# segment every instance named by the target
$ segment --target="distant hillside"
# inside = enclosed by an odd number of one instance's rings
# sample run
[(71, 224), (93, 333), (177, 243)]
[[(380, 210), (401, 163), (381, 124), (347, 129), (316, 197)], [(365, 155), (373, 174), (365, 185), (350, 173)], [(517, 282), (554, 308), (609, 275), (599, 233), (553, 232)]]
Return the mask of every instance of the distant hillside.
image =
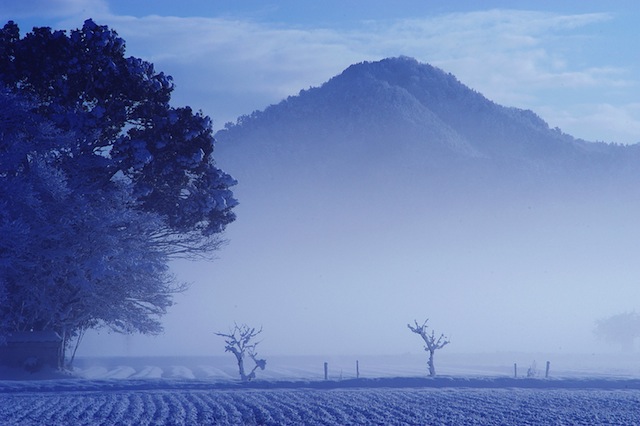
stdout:
[[(498, 105), (458, 81), (454, 76), (434, 67), (406, 57), (354, 64), (321, 86), (306, 90), (264, 110), (240, 117), (236, 123), (217, 133), (221, 165), (240, 169), (244, 167), (287, 167), (336, 173), (349, 167), (377, 167), (381, 165), (396, 170), (409, 168), (423, 172), (474, 173), (479, 171), (502, 175), (506, 173), (552, 179), (558, 174), (579, 179), (609, 177), (632, 170), (637, 149), (576, 139), (558, 129), (553, 129), (532, 111)], [(268, 165), (277, 158), (277, 166)]]
[(237, 179), (238, 219), (227, 231), (229, 243), (209, 277), (226, 298), (216, 304), (206, 301), (219, 318), (243, 318), (266, 327), (269, 342), (294, 342), (298, 350), (318, 355), (333, 345), (346, 353), (390, 353), (405, 347), (422, 350), (405, 325), (413, 320), (432, 319), (436, 333), (445, 332), (453, 342), (440, 356), (445, 360), (451, 353), (511, 351), (574, 353), (603, 347), (593, 336), (594, 320), (638, 308), (640, 268), (636, 259), (640, 230), (640, 185), (637, 148), (586, 142), (551, 128), (533, 112), (498, 105), (459, 82), (453, 75), (404, 57), (353, 65), (321, 86), (304, 91), (262, 111), (245, 116), (217, 134), (217, 164)]

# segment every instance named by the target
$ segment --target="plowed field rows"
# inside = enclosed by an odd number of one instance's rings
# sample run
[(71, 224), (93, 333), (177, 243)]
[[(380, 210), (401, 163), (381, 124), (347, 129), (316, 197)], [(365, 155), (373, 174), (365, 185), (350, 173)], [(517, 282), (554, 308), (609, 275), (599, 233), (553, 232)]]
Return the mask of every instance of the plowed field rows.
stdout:
[(5, 425), (357, 425), (626, 425), (640, 424), (640, 390), (542, 389), (476, 389), (472, 388), (438, 389), (372, 389), (351, 389), (194, 390), (182, 389), (79, 391), (67, 390), (52, 392), (17, 392), (0, 395), (0, 424)]

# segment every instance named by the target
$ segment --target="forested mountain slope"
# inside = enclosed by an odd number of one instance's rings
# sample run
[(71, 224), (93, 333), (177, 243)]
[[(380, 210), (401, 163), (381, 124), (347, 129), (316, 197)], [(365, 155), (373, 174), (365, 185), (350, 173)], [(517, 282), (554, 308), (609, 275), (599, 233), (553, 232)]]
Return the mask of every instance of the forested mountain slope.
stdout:
[(461, 83), (451, 74), (409, 58), (401, 57), (353, 65), (320, 87), (308, 89), (277, 104), (238, 119), (237, 124), (229, 124), (217, 134), (220, 162), (229, 161), (229, 167), (267, 167), (269, 175), (276, 172), (272, 168), (284, 168), (293, 173), (298, 166), (308, 170), (336, 172), (361, 167), (385, 167), (397, 171), (411, 169), (420, 173), (443, 172), (474, 177), (476, 172), (512, 179), (523, 176), (538, 179), (555, 179), (557, 175), (571, 179), (609, 179), (614, 177), (635, 175), (636, 148), (580, 140), (551, 127), (532, 111), (498, 105)]

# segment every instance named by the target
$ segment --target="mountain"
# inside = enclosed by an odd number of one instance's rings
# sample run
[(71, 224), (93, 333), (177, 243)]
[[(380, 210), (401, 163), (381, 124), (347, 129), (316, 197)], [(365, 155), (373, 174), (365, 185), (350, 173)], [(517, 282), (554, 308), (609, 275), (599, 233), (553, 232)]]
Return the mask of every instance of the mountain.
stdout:
[(637, 148), (582, 141), (549, 126), (533, 112), (498, 105), (439, 69), (405, 57), (356, 64), (323, 84), (242, 118), (217, 134), (217, 165), (239, 180), (235, 192), (240, 203), (235, 209), (238, 219), (226, 230), (229, 243), (207, 277), (220, 283), (211, 294), (199, 297), (216, 318), (262, 324), (268, 336), (262, 349), (280, 353), (393, 353), (422, 350), (405, 325), (428, 317), (438, 333), (443, 332), (453, 339), (446, 351), (534, 351), (590, 352), (603, 344), (593, 341), (594, 320), (638, 308), (640, 267), (637, 258), (640, 209)]
[(555, 179), (556, 175), (580, 180), (610, 178), (633, 173), (638, 148), (584, 141), (566, 134), (557, 128), (553, 129), (532, 111), (498, 105), (458, 81), (453, 75), (410, 58), (400, 57), (353, 65), (321, 86), (307, 90), (260, 111), (239, 118), (236, 124), (229, 124), (215, 136), (219, 143), (219, 157), (233, 167), (250, 164), (254, 167), (266, 166), (270, 174), (274, 173), (268, 159), (277, 159), (277, 167), (295, 168), (300, 165), (306, 170), (335, 172), (355, 166), (384, 167), (399, 170), (412, 169), (421, 173), (444, 172), (468, 176), (478, 173), (505, 176), (526, 176), (538, 179)]

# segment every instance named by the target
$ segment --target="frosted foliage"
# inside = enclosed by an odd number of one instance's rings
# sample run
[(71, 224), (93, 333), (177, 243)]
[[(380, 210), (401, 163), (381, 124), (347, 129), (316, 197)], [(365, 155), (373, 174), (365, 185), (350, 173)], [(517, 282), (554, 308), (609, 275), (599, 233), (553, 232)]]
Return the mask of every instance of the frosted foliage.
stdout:
[(434, 355), (435, 351), (441, 349), (450, 343), (450, 341), (444, 334), (440, 334), (437, 338), (434, 330), (429, 331), (427, 324), (428, 323), (428, 319), (421, 324), (414, 320), (414, 325), (406, 324), (410, 331), (420, 336), (425, 343), (424, 350), (428, 352), (429, 356), (428, 362), (429, 374), (433, 378), (436, 374), (434, 359)]
[(134, 331), (157, 332), (161, 330), (158, 318), (170, 304), (170, 295), (175, 288), (172, 278), (167, 272), (166, 255), (155, 246), (152, 237), (156, 220), (152, 215), (128, 209), (129, 200), (126, 191), (115, 189), (97, 202), (89, 197), (80, 196), (69, 191), (63, 176), (40, 161), (30, 163), (29, 173), (6, 179), (0, 191), (4, 209), (0, 226), (5, 235), (13, 235), (20, 238), (0, 241), (0, 274), (8, 291), (8, 301), (0, 309), (7, 324), (12, 330), (49, 329), (70, 333), (93, 325), (106, 325), (116, 330), (128, 332)]
[(157, 240), (157, 231), (163, 224), (158, 214), (137, 209), (127, 181), (106, 182), (98, 191), (86, 192), (79, 190), (72, 173), (60, 166), (60, 152), (72, 144), (73, 136), (56, 130), (47, 121), (33, 115), (28, 109), (29, 103), (17, 96), (2, 92), (0, 96), (0, 122), (5, 124), (0, 140), (0, 232), (0, 316), (1, 332), (40, 330), (54, 330), (63, 338), (65, 348), (87, 328), (105, 326), (120, 332), (159, 333), (162, 329), (159, 319), (171, 303), (171, 295), (182, 289), (168, 272), (166, 250)]
[(168, 262), (173, 258), (210, 257), (223, 242), (219, 234), (236, 218), (232, 210), (237, 203), (230, 189), (237, 182), (217, 167), (213, 159), (214, 142), (210, 118), (187, 107), (173, 107), (169, 103), (174, 86), (172, 78), (139, 58), (125, 57), (125, 42), (115, 32), (88, 19), (81, 28), (67, 32), (38, 27), (21, 38), (18, 26), (10, 21), (0, 30), (0, 61), (0, 212), (0, 279), (2, 302), (0, 309), (2, 331), (56, 331), (62, 338), (65, 351), (73, 340), (78, 343), (86, 329), (104, 326), (118, 332), (161, 333), (160, 319), (172, 302), (172, 294), (184, 290), (168, 272)]
[[(240, 325), (236, 324), (227, 334), (219, 332), (215, 334), (225, 339), (225, 351), (233, 354), (237, 363), (240, 377), (243, 382), (247, 382), (256, 378), (256, 370), (260, 369), (263, 370), (266, 368), (266, 359), (259, 359), (256, 349), (259, 343), (254, 340), (261, 334), (262, 328), (258, 329), (250, 327), (245, 324)], [(248, 357), (254, 361), (254, 367), (247, 374), (245, 366), (245, 359)]]
[(153, 64), (137, 58), (125, 56), (125, 41), (114, 31), (87, 19), (82, 28), (68, 32), (37, 28), (22, 38), (17, 25), (9, 21), (0, 32), (0, 48), (13, 54), (0, 57), (1, 80), (8, 89), (28, 96), (36, 104), (39, 114), (45, 117), (60, 131), (74, 133), (68, 146), (58, 150), (59, 166), (65, 170), (72, 186), (82, 185), (86, 191), (91, 191), (118, 176), (126, 176), (132, 187), (137, 209), (158, 214), (165, 220), (157, 222), (157, 234), (170, 246), (181, 246), (170, 253), (175, 256), (208, 255), (222, 242), (217, 234), (236, 218), (232, 210), (236, 203), (230, 188), (236, 181), (217, 168), (213, 159), (214, 142), (210, 118), (187, 107), (173, 107), (169, 103), (174, 86), (172, 77), (155, 70)]

